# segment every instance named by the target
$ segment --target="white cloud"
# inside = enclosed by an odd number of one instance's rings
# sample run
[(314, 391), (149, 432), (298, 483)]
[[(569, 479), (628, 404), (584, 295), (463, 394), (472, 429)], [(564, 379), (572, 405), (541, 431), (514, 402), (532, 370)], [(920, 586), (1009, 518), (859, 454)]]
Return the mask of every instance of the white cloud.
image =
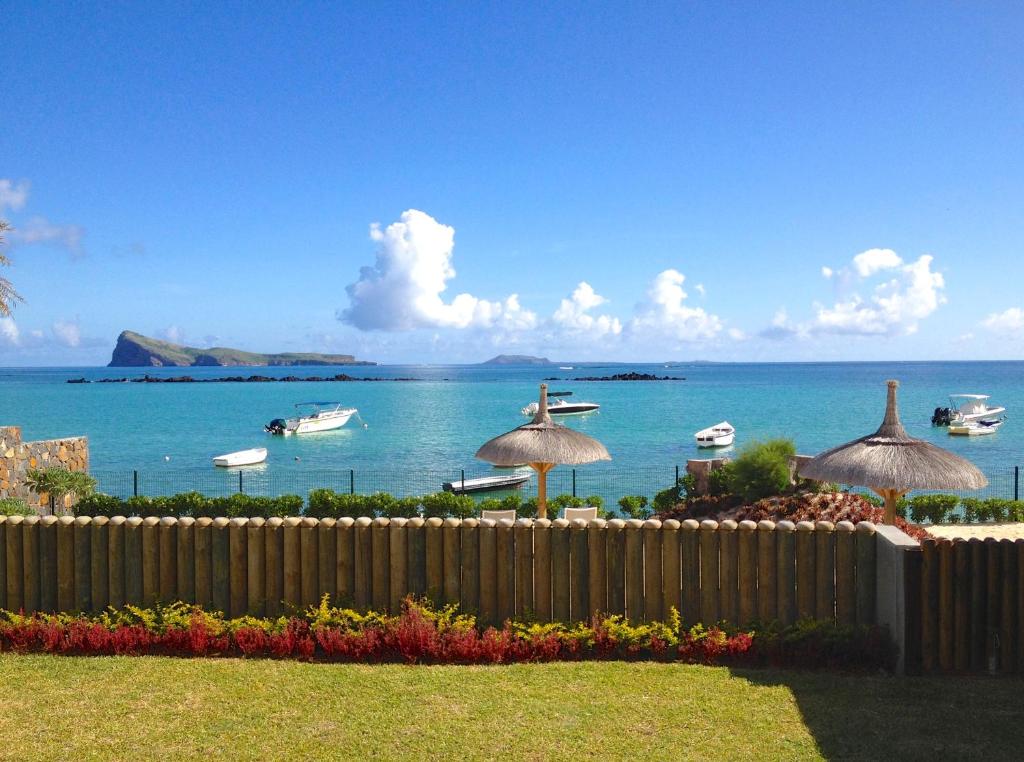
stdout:
[(824, 266), (821, 269), (821, 273), (824, 278), (829, 279), (834, 275), (834, 271), (830, 267)]
[(930, 315), (945, 301), (943, 275), (931, 270), (933, 258), (929, 255), (923, 255), (908, 265), (890, 249), (872, 249), (854, 256), (851, 269), (839, 270), (840, 280), (851, 280), (851, 287), (856, 288), (871, 277), (882, 273), (891, 274), (891, 278), (875, 285), (866, 298), (856, 291), (839, 297), (832, 306), (815, 304), (816, 316), (808, 328), (810, 332), (861, 335), (885, 335), (912, 334), (917, 330), (919, 322)]
[(29, 183), (23, 180), (17, 183), (9, 179), (0, 178), (0, 213), (5, 209), (17, 210), (23, 207), (28, 197), (29, 187)]
[(730, 328), (727, 333), (729, 337), (735, 341), (745, 341), (748, 337), (745, 332), (740, 329), (736, 328)]
[(78, 347), (81, 343), (81, 335), (80, 328), (77, 322), (67, 321), (55, 321), (52, 326), (52, 331), (57, 342), (62, 345), (71, 348)]
[(607, 336), (616, 336), (622, 333), (622, 325), (620, 319), (607, 315), (591, 315), (590, 311), (606, 303), (606, 299), (598, 294), (587, 282), (580, 282), (569, 298), (562, 299), (559, 306), (551, 317), (551, 323), (560, 332), (575, 335), (584, 335), (592, 339), (597, 339)]
[(989, 315), (982, 321), (982, 325), (990, 331), (997, 334), (1004, 335), (1016, 335), (1024, 332), (1024, 310), (1017, 307), (1011, 307), (999, 313), (993, 313)]
[(694, 286), (695, 291), (702, 297), (706, 296), (706, 291), (705, 286), (701, 283), (699, 283)]
[(183, 330), (176, 325), (171, 325), (157, 331), (157, 336), (166, 341), (176, 344), (185, 344), (185, 334)]
[(15, 346), (19, 344), (20, 340), (20, 332), (18, 327), (13, 318), (7, 317), (0, 317), (0, 346)]
[(77, 225), (60, 225), (49, 222), (46, 218), (39, 216), (30, 218), (27, 222), (16, 227), (10, 234), (12, 244), (30, 245), (37, 244), (50, 244), (63, 247), (73, 256), (78, 256), (82, 253), (81, 246), (81, 240), (84, 234), (84, 229)]
[(687, 294), (683, 289), (685, 275), (674, 269), (668, 269), (658, 274), (648, 287), (645, 300), (637, 305), (636, 314), (630, 323), (631, 334), (653, 334), (684, 342), (700, 341), (714, 338), (721, 330), (723, 326), (721, 319), (715, 315), (707, 313), (703, 308), (692, 308), (685, 305)]
[(806, 327), (795, 324), (791, 321), (786, 308), (780, 308), (774, 315), (769, 327), (760, 331), (758, 335), (763, 338), (778, 340), (795, 337), (805, 338), (807, 334)]
[(338, 318), (362, 330), (402, 331), (423, 328), (440, 328), (495, 327), (510, 330), (522, 330), (536, 325), (536, 314), (522, 308), (515, 293), (500, 301), (487, 301), (465, 293), (459, 294), (450, 302), (445, 302), (441, 296), (456, 273), (452, 265), (455, 229), (440, 223), (424, 212), (412, 209), (404, 212), (399, 220), (382, 229), (378, 223), (370, 226), (370, 238), (378, 244), (374, 266), (361, 268), (359, 280), (347, 287), (352, 306), (338, 313)]

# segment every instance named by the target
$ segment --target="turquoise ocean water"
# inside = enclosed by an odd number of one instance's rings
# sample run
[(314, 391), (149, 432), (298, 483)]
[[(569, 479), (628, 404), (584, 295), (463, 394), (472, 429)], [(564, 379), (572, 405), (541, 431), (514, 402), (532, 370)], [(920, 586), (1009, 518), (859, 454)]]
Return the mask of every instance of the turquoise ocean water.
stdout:
[[(991, 479), (990, 493), (1012, 497), (1014, 465), (1024, 465), (1024, 420), (1015, 417), (1024, 407), (1024, 362), (926, 362), (918, 363), (718, 364), (579, 366), (571, 370), (543, 367), (442, 366), (386, 366), (358, 368), (169, 368), (147, 369), (67, 368), (0, 369), (0, 424), (21, 426), (26, 439), (88, 435), (93, 469), (105, 491), (129, 493), (135, 488), (132, 471), (138, 471), (142, 492), (156, 494), (194, 488), (211, 493), (236, 491), (239, 473), (213, 469), (210, 458), (222, 452), (267, 445), (268, 463), (243, 470), (243, 490), (255, 493), (301, 492), (315, 486), (409, 494), (438, 490), (443, 480), (496, 473), (472, 456), (481, 443), (526, 421), (519, 409), (537, 398), (537, 383), (551, 375), (563, 380), (550, 382), (552, 390), (572, 390), (574, 398), (601, 403), (600, 413), (562, 420), (604, 442), (614, 460), (576, 469), (577, 492), (614, 498), (631, 493), (650, 494), (672, 482), (675, 467), (709, 452), (696, 449), (692, 434), (725, 418), (738, 428), (737, 448), (754, 439), (785, 436), (796, 441), (799, 452), (811, 454), (874, 431), (883, 416), (886, 378), (899, 378), (901, 415), (909, 433), (953, 450), (976, 463)], [(996, 435), (960, 439), (930, 425), (932, 410), (956, 392), (985, 393), (1008, 408), (1009, 420)], [(358, 376), (418, 378), (415, 382), (155, 384), (66, 384), (67, 379), (152, 375), (211, 377), (230, 375), (332, 375), (341, 369)], [(267, 436), (261, 427), (272, 418), (290, 416), (295, 402), (332, 399), (358, 408), (369, 428), (361, 428), (355, 419), (336, 432), (285, 438)], [(682, 382), (573, 382), (576, 375), (607, 375), (629, 371), (686, 377)], [(558, 468), (552, 475), (552, 491), (571, 491), (572, 469)]]

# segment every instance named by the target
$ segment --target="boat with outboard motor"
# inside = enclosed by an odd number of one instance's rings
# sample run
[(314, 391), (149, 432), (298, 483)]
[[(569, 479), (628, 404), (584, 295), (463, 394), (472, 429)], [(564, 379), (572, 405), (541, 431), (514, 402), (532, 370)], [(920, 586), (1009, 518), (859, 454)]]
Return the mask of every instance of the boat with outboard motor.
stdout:
[(344, 408), (340, 402), (305, 402), (294, 405), (299, 413), (296, 417), (284, 419), (280, 418), (274, 419), (264, 427), (267, 432), (277, 435), (301, 434), (333, 430), (344, 426), (353, 415), (358, 416), (358, 410), (354, 408)]
[(932, 424), (939, 426), (967, 423), (984, 419), (993, 420), (1007, 409), (1001, 406), (990, 407), (987, 402), (991, 396), (982, 394), (952, 394), (949, 399), (949, 407), (938, 407), (933, 411)]
[(719, 447), (726, 447), (734, 444), (735, 434), (735, 428), (725, 420), (715, 425), (701, 430), (695, 433), (695, 437), (697, 446), (702, 448)]
[[(574, 402), (563, 399), (572, 395), (572, 391), (548, 392), (548, 414), (554, 416), (581, 414), (597, 411), (601, 406), (597, 403), (580, 401)], [(533, 416), (538, 412), (538, 402), (532, 402), (521, 410), (522, 415)]]

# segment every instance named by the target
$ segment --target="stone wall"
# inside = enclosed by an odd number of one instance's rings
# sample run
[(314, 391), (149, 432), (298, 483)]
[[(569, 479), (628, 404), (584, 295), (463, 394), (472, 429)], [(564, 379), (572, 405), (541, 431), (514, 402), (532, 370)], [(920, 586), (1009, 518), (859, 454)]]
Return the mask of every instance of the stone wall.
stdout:
[[(60, 467), (75, 471), (88, 471), (89, 464), (88, 441), (86, 437), (76, 437), (23, 443), (19, 426), (0, 427), (0, 498), (17, 497), (25, 500), (30, 506), (42, 508), (41, 513), (49, 513), (49, 496), (33, 493), (25, 483), (26, 471), (35, 468)], [(65, 499), (65, 509), (70, 507), (72, 498)]]

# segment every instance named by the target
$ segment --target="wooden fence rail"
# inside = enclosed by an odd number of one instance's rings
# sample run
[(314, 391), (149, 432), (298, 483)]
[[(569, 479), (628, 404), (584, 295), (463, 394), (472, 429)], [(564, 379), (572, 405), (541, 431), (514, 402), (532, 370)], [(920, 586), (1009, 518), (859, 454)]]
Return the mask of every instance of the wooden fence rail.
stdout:
[(0, 517), (0, 608), (17, 611), (101, 611), (107, 607), (181, 600), (232, 615), (277, 615), (318, 602), (325, 593), (336, 603), (381, 611), (397, 611), (405, 595), (426, 595), (438, 604), (456, 603), (488, 624), (531, 614), (542, 620), (579, 621), (598, 613), (624, 614), (635, 620), (660, 619), (676, 608), (687, 623), (726, 621), (743, 625), (756, 620), (791, 623), (800, 617), (837, 620), (842, 623), (875, 623), (876, 533), (871, 524), (728, 521), (534, 520), (505, 521), (441, 519), (183, 518)]
[(920, 560), (911, 566), (916, 584), (908, 588), (918, 599), (908, 601), (908, 612), (919, 635), (920, 653), (915, 655), (914, 671), (935, 672), (1024, 672), (1024, 555), (1024, 540), (975, 539), (926, 539), (921, 543)]

